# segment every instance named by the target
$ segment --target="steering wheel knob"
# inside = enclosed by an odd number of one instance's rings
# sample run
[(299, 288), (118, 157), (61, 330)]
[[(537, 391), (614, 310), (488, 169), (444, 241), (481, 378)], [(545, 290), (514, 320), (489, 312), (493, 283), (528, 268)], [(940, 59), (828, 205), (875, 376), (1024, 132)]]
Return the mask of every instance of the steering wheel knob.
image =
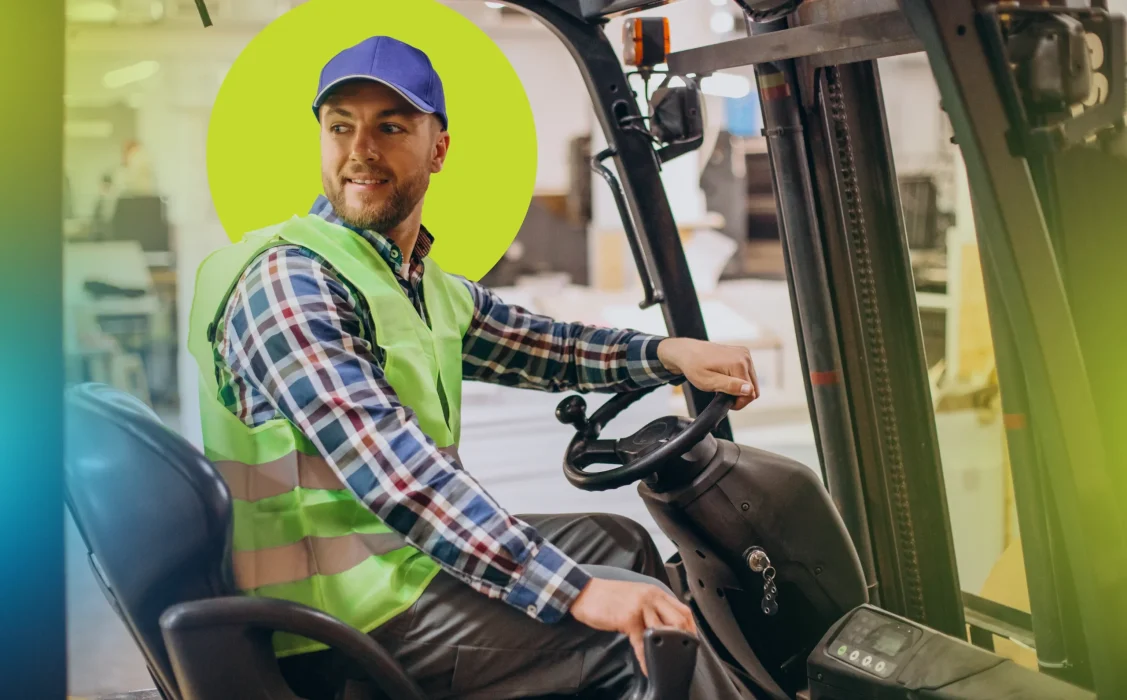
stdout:
[(555, 414), (557, 419), (563, 424), (572, 426), (581, 431), (587, 424), (586, 408), (586, 402), (581, 396), (573, 395), (566, 398), (558, 404)]

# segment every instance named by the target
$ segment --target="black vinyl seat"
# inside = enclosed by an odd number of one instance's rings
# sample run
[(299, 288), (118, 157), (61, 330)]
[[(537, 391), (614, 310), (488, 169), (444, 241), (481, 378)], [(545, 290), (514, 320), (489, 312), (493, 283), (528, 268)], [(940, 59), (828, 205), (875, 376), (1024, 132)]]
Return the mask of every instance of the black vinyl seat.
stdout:
[[(234, 583), (231, 552), (233, 519), (231, 495), (220, 474), (197, 448), (167, 427), (147, 405), (121, 390), (88, 382), (69, 389), (66, 399), (66, 453), (64, 469), (67, 506), (88, 549), (91, 566), (106, 598), (133, 637), (164, 700), (302, 700), (292, 687), (312, 688), (310, 693), (345, 686), (345, 700), (426, 700), (424, 693), (387, 651), (366, 634), (321, 611), (284, 600), (243, 596)], [(632, 697), (641, 700), (683, 700), (687, 695), (697, 648), (696, 640), (676, 630), (647, 630), (644, 644), (648, 667), (656, 670), (648, 680), (636, 666)], [(323, 643), (339, 654), (341, 677), (320, 678), (290, 667), (284, 673), (273, 652), (272, 634), (288, 632)], [(527, 700), (560, 700), (566, 696), (549, 695)]]
[(273, 654), (272, 635), (276, 630), (293, 633), (328, 644), (362, 670), (379, 696), (408, 700), (425, 700), (424, 694), (384, 649), (367, 635), (320, 611), (286, 601), (240, 596), (231, 570), (232, 498), (219, 472), (192, 444), (166, 427), (146, 405), (126, 393), (103, 385), (90, 383), (73, 387), (67, 394), (65, 481), (67, 505), (87, 546), (96, 580), (141, 651), (160, 692), (166, 700), (210, 700), (217, 697), (245, 700), (296, 700)]

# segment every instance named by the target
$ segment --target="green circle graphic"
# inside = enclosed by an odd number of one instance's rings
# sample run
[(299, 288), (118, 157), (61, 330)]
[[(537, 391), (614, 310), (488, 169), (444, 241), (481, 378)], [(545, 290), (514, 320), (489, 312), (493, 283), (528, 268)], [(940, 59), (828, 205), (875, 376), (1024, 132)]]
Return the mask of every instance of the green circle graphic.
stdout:
[(433, 176), (424, 202), (423, 223), (436, 237), (431, 256), (446, 270), (476, 281), (488, 272), (510, 246), (528, 211), (536, 180), (537, 154), (535, 125), (528, 97), (511, 63), (487, 34), (458, 12), (433, 0), (309, 0), (275, 19), (244, 48), (224, 79), (211, 114), (207, 142), (207, 168), (212, 198), (220, 221), (233, 242), (249, 232), (307, 213), (321, 190), (319, 125), (311, 109), (321, 69), (335, 54), (374, 35), (391, 36), (426, 52), (443, 82), (450, 122), (450, 144), (443, 170)]

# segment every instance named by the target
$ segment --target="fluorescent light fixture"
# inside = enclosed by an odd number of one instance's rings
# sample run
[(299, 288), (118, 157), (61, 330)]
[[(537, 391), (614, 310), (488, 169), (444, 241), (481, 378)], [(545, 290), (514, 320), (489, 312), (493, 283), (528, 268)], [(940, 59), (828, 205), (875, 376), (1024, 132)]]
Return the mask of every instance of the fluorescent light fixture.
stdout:
[(749, 94), (751, 89), (750, 79), (740, 75), (725, 73), (716, 73), (701, 79), (701, 89), (704, 93), (715, 96), (739, 99)]
[(67, 138), (98, 138), (105, 139), (110, 137), (113, 132), (113, 123), (103, 120), (89, 120), (87, 121), (67, 121), (64, 126), (64, 132)]
[(718, 11), (711, 16), (710, 25), (712, 31), (718, 34), (724, 34), (733, 31), (735, 27), (735, 18), (730, 12), (724, 11)]
[(104, 23), (114, 22), (118, 15), (118, 9), (115, 4), (101, 0), (88, 0), (77, 2), (69, 6), (66, 13), (68, 19), (75, 22)]
[(504, 7), (504, 3), (494, 2), (486, 2), (485, 5), (492, 9), (500, 9)]
[(135, 64), (107, 72), (103, 78), (103, 84), (108, 88), (113, 89), (146, 79), (154, 75), (159, 69), (159, 63), (152, 60), (139, 62)]
[(712, 5), (719, 7), (722, 7), (728, 4), (728, 0), (711, 0)]

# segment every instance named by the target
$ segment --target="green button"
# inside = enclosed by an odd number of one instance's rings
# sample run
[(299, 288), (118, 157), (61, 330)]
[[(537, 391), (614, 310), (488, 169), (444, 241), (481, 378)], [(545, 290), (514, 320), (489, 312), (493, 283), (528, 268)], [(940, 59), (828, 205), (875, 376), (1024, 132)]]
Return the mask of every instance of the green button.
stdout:
[(837, 651), (837, 656), (844, 656), (848, 653), (848, 649), (847, 645), (841, 645)]

